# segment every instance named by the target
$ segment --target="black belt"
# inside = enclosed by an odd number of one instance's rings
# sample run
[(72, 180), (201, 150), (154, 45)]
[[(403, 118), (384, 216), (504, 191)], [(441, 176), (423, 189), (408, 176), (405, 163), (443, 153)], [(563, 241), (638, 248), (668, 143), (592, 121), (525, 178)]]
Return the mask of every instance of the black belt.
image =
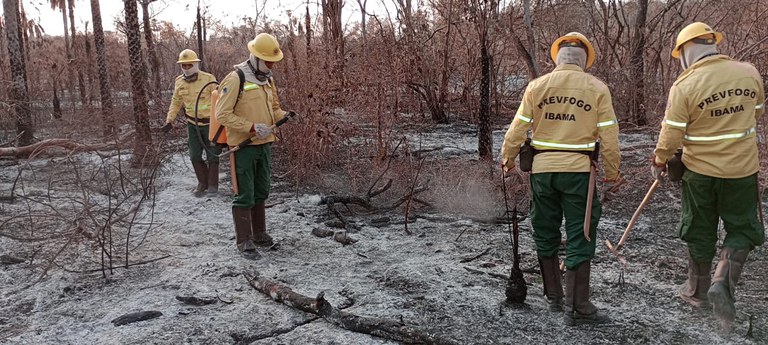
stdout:
[(201, 123), (208, 124), (210, 120), (206, 118), (198, 118), (197, 120), (193, 117), (188, 115), (184, 115), (190, 120), (198, 122), (196, 123)]

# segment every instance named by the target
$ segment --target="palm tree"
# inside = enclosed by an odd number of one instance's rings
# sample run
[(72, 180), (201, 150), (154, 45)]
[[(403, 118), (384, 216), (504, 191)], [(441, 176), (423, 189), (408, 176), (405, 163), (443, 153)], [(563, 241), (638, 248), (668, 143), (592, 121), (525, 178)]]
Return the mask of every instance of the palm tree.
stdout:
[(142, 164), (152, 148), (151, 144), (152, 140), (149, 126), (146, 90), (146, 71), (141, 44), (140, 29), (138, 18), (138, 12), (136, 0), (124, 0), (125, 14), (125, 20), (131, 75), (132, 89), (133, 99), (132, 97), (135, 122), (136, 138), (133, 155), (134, 159), (134, 164)]
[(103, 30), (100, 12), (100, 5), (99, 0), (90, 0), (93, 24), (94, 38), (94, 43), (97, 55), (97, 60), (101, 97), (101, 103), (103, 122), (103, 127), (104, 135), (109, 135), (114, 133), (115, 123), (112, 113), (111, 87), (110, 85), (109, 76), (107, 72), (108, 68), (108, 62), (105, 47)]
[(23, 47), (21, 40), (21, 33), (19, 11), (19, 0), (3, 0), (4, 17), (6, 26), (7, 47), (10, 60), (11, 78), (11, 82), (8, 88), (10, 101), (16, 117), (17, 132), (19, 135), (19, 146), (30, 145), (33, 139), (34, 129), (32, 122), (27, 89), (26, 72)]

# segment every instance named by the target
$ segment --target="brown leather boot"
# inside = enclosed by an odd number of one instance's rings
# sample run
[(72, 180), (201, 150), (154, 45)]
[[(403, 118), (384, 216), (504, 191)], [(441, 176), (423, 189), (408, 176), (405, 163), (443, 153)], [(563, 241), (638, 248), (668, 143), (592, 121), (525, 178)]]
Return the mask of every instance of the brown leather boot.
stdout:
[(219, 163), (209, 163), (207, 176), (208, 180), (207, 195), (209, 197), (214, 197), (218, 194), (219, 174)]
[(236, 234), (236, 242), (238, 250), (243, 256), (249, 259), (256, 259), (260, 258), (260, 254), (256, 251), (256, 247), (252, 241), (251, 234), (251, 214), (249, 209), (234, 207), (232, 207), (233, 220)]
[(707, 293), (710, 302), (712, 303), (714, 312), (720, 321), (722, 329), (727, 332), (731, 330), (736, 313), (734, 302), (734, 296), (735, 288), (742, 272), (743, 266), (748, 256), (749, 249), (736, 250), (732, 248), (724, 247), (721, 251), (721, 255), (712, 280), (713, 282)]
[(268, 247), (272, 246), (274, 243), (272, 238), (268, 235), (266, 231), (265, 210), (265, 206), (262, 202), (262, 204), (256, 204), (251, 210), (252, 231), (254, 243), (259, 246)]
[(205, 162), (194, 162), (192, 163), (198, 183), (197, 187), (193, 191), (193, 195), (196, 197), (201, 197), (205, 194), (208, 187), (208, 167)]
[(696, 308), (709, 308), (709, 303), (707, 294), (711, 281), (710, 270), (711, 272), (711, 262), (704, 263), (696, 262), (689, 253), (688, 274), (686, 283), (681, 286), (678, 291), (679, 297)]
[(543, 288), (546, 301), (548, 304), (549, 311), (556, 312), (563, 312), (563, 294), (562, 279), (557, 256), (551, 257), (539, 257), (539, 261), (543, 282)]
[(611, 322), (609, 317), (600, 311), (591, 303), (589, 298), (590, 292), (590, 277), (591, 261), (585, 261), (574, 270), (567, 269), (565, 275), (566, 288), (565, 291), (565, 315), (564, 320), (566, 325), (571, 326), (582, 324), (599, 324)]

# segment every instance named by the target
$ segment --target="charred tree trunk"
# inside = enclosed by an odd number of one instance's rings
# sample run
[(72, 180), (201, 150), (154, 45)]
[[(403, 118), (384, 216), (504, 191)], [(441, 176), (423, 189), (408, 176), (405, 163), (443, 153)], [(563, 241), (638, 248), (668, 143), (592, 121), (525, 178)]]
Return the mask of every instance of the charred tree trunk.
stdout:
[(478, 149), (480, 158), (486, 160), (492, 160), (493, 156), (492, 147), (493, 149), (490, 109), (490, 67), (491, 63), (488, 48), (487, 32), (481, 36), (481, 68), (480, 107), (478, 117), (479, 121), (478, 126)]
[(92, 51), (90, 40), (86, 25), (86, 29), (84, 33), (84, 44), (86, 52), (86, 56), (87, 74), (86, 72), (88, 87), (88, 106), (92, 105), (94, 96), (93, 70)]
[(57, 66), (55, 62), (51, 67), (51, 71), (50, 75), (53, 82), (53, 99), (52, 103), (53, 107), (53, 116), (55, 119), (59, 119), (62, 117), (60, 104), (60, 100), (58, 96), (58, 83), (57, 72), (56, 70)]
[(102, 116), (103, 122), (102, 124), (104, 136), (113, 134), (115, 130), (115, 122), (112, 113), (113, 106), (112, 105), (110, 85), (108, 70), (108, 62), (107, 58), (100, 12), (100, 5), (99, 0), (90, 0), (94, 33), (94, 43), (97, 55), (97, 60), (100, 89)]
[(536, 59), (535, 38), (533, 29), (532, 18), (532, 10), (530, 0), (523, 0), (524, 12), (524, 19), (526, 31), (526, 37), (528, 42), (528, 46), (529, 58), (527, 62), (529, 70), (529, 75), (531, 76), (531, 80), (535, 79), (540, 73), (537, 64)]
[[(74, 109), (75, 103), (72, 96), (74, 93), (72, 83), (75, 79), (74, 69), (72, 65), (71, 43), (69, 35), (69, 28), (68, 21), (66, 0), (59, 0), (61, 1), (58, 6), (62, 13), (63, 29), (65, 44), (65, 53), (66, 61), (65, 68), (66, 68), (68, 77), (66, 81), (66, 87), (69, 91), (70, 97), (70, 103)], [(62, 92), (64, 95), (64, 86), (62, 86)]]
[(633, 38), (632, 51), (630, 60), (631, 72), (631, 82), (633, 86), (631, 108), (633, 120), (639, 126), (647, 125), (647, 120), (645, 112), (644, 86), (644, 62), (645, 40), (645, 28), (648, 4), (648, 0), (639, 0), (638, 3), (639, 8), (635, 25), (635, 30)]
[(143, 25), (145, 42), (146, 42), (149, 60), (149, 64), (151, 77), (151, 84), (150, 92), (157, 97), (159, 96), (161, 88), (160, 84), (159, 61), (157, 57), (150, 20), (149, 12), (148, 8), (149, 4), (157, 0), (142, 0), (141, 5), (142, 5)]
[(152, 142), (148, 118), (148, 112), (146, 90), (146, 71), (141, 44), (140, 29), (139, 25), (137, 5), (135, 0), (124, 0), (125, 8), (125, 19), (131, 75), (133, 108), (135, 121), (135, 128), (136, 132), (133, 161), (134, 164), (143, 164), (152, 147), (150, 142)]
[(18, 0), (3, 0), (4, 17), (6, 26), (7, 47), (10, 61), (11, 77), (11, 81), (8, 86), (9, 94), (9, 101), (15, 117), (17, 130), (19, 137), (19, 145), (28, 145), (32, 143), (34, 131), (29, 104), (24, 57), (22, 46), (19, 23), (19, 4)]
[(203, 37), (203, 31), (201, 15), (199, 2), (198, 1), (196, 21), (197, 31), (197, 39), (199, 58), (201, 60), (200, 65), (200, 70), (206, 70), (206, 68)]
[(452, 50), (451, 43), (451, 33), (453, 13), (453, 0), (449, 0), (448, 7), (446, 36), (444, 42), (440, 83), (439, 90), (439, 98), (441, 104), (445, 104), (448, 98), (447, 93), (448, 85), (450, 53), (448, 53)]
[(76, 33), (74, 21), (74, 0), (67, 0), (69, 20), (71, 35), (71, 42), (72, 52), (74, 55), (74, 57), (71, 61), (72, 64), (77, 73), (78, 88), (80, 96), (81, 102), (84, 106), (87, 103), (84, 79), (82, 71), (82, 64), (80, 63), (80, 59), (78, 46), (75, 41), (76, 39)]
[[(333, 56), (333, 76), (332, 80), (336, 81), (337, 92), (343, 92), (345, 85), (344, 66), (345, 48), (344, 43), (342, 17), (341, 18), (343, 3), (341, 0), (323, 0), (323, 15), (328, 26), (330, 36), (329, 39), (331, 41), (328, 47), (333, 50), (331, 56)], [(343, 97), (337, 97), (336, 102), (342, 101)]]

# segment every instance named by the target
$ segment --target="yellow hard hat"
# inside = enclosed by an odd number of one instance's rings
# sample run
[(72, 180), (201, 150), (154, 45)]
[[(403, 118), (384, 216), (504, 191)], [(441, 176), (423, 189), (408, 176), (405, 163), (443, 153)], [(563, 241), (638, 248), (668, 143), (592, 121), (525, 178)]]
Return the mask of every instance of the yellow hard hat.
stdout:
[(582, 34), (578, 32), (572, 32), (560, 37), (552, 43), (550, 51), (552, 60), (556, 61), (559, 50), (561, 46), (566, 46), (570, 45), (583, 47), (587, 51), (587, 56), (586, 69), (590, 68), (593, 64), (595, 59), (595, 51), (592, 45), (586, 37)]
[(177, 64), (190, 64), (195, 62), (199, 62), (201, 61), (193, 50), (189, 49), (185, 49), (179, 54), (179, 58), (177, 62)]
[(719, 44), (723, 37), (722, 33), (714, 31), (709, 25), (701, 22), (696, 22), (691, 24), (690, 24), (681, 30), (677, 37), (674, 49), (672, 50), (671, 55), (675, 58), (679, 58), (680, 54), (680, 48), (686, 43), (696, 38), (709, 35), (714, 35), (714, 38), (709, 38), (703, 43), (708, 44)]
[(264, 61), (275, 62), (279, 61), (283, 59), (283, 54), (276, 38), (270, 34), (264, 33), (260, 33), (251, 41), (247, 45), (249, 52), (256, 57)]

